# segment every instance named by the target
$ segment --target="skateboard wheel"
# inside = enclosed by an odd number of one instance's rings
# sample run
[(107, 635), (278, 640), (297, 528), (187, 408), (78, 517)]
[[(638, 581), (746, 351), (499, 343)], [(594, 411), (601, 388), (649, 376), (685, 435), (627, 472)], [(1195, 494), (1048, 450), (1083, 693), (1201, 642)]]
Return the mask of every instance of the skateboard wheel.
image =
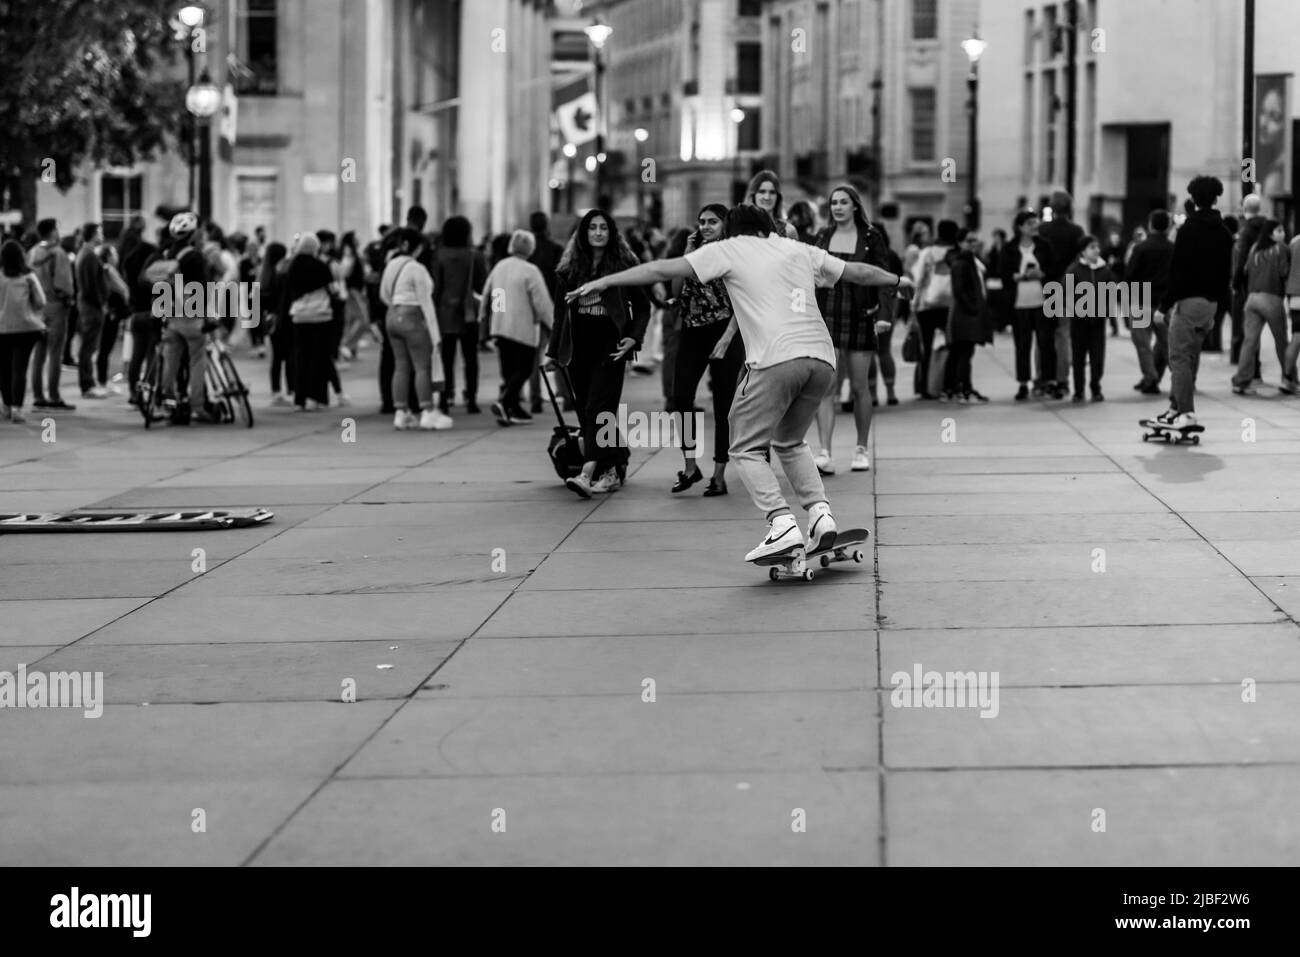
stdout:
[(771, 567), (769, 570), (769, 579), (772, 581), (777, 581), (780, 576), (779, 570), (775, 567)]
[(813, 581), (814, 577), (814, 572), (810, 569), (803, 571), (802, 577), (804, 581), (809, 582)]
[(831, 560), (829, 556), (824, 555), (820, 557), (820, 564), (822, 568), (827, 568), (831, 562)]
[(1198, 435), (1194, 435), (1190, 438), (1193, 445), (1199, 445), (1200, 440)]
[(864, 553), (860, 550), (855, 550), (852, 554), (852, 558), (855, 563), (862, 563), (865, 558)]
[(1142, 439), (1144, 443), (1149, 441), (1150, 437), (1150, 433), (1145, 433), (1142, 435)]

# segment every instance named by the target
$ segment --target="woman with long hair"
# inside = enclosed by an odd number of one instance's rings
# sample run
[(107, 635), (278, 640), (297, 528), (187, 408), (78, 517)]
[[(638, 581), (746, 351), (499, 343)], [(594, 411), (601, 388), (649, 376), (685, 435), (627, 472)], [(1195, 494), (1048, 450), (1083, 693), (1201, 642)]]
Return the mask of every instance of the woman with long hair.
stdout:
[(366, 294), (364, 262), (354, 231), (346, 231), (340, 239), (338, 272), (341, 276), (345, 301), (344, 310), (345, 322), (339, 350), (342, 358), (348, 361), (355, 359), (361, 341), (369, 334), (370, 324)]
[[(694, 427), (688, 429), (687, 422), (696, 422), (693, 411), (697, 387), (706, 369), (711, 376), (714, 419), (714, 471), (704, 495), (710, 497), (728, 494), (725, 476), (730, 444), (728, 417), (745, 356), (743, 342), (729, 327), (734, 311), (723, 280), (719, 278), (705, 284), (693, 277), (677, 280), (676, 306), (682, 323), (677, 351), (672, 409), (681, 415), (683, 468), (671, 490), (674, 494), (684, 491), (704, 478), (696, 462), (697, 452)], [(687, 239), (682, 255), (723, 237), (728, 209), (720, 204), (709, 204), (699, 211), (697, 229)]]
[[(876, 289), (842, 281), (832, 287), (817, 289), (818, 307), (827, 325), (836, 353), (838, 376), (819, 407), (816, 418), (820, 449), (813, 461), (823, 475), (834, 474), (832, 447), (836, 403), (840, 390), (841, 376), (849, 379), (858, 442), (850, 465), (853, 471), (869, 470), (868, 445), (872, 411), (869, 375), (876, 351), (879, 327), (888, 328), (889, 322), (882, 314), (880, 296)], [(840, 185), (831, 190), (829, 205), (832, 224), (818, 236), (816, 245), (844, 262), (861, 262), (886, 269), (888, 259), (884, 242), (869, 223), (863, 201), (851, 185)]]
[(628, 359), (641, 346), (649, 321), (650, 302), (642, 287), (614, 288), (585, 295), (566, 303), (566, 293), (593, 279), (634, 267), (639, 263), (608, 213), (595, 208), (583, 215), (558, 264), (554, 303), (553, 332), (546, 355), (568, 370), (578, 405), (586, 460), (579, 475), (565, 481), (567, 486), (582, 498), (590, 498), (593, 493), (611, 491), (625, 480), (628, 455), (625, 438), (615, 429), (616, 442), (597, 442), (603, 412), (616, 418)]
[(922, 355), (914, 370), (914, 390), (920, 399), (938, 399), (928, 391), (929, 367), (933, 352), (935, 332), (946, 328), (949, 312), (953, 302), (949, 259), (948, 254), (957, 248), (959, 227), (955, 221), (945, 219), (938, 222), (936, 242), (924, 248), (918, 255), (915, 267), (916, 292), (915, 313), (921, 336)]
[[(442, 390), (444, 384), (434, 380), (433, 359), (439, 345), (439, 324), (433, 300), (433, 285), (427, 269), (418, 261), (426, 241), (416, 230), (404, 227), (393, 232), (394, 253), (386, 265), (380, 281), (379, 297), (388, 307), (385, 320), (387, 334), (395, 358), (390, 391), (396, 406), (393, 423), (396, 430), (444, 430), (452, 427), (453, 421), (447, 414), (434, 409), (434, 393)], [(401, 407), (414, 390), (418, 406)]]
[(269, 305), (264, 310), (264, 325), (268, 328), (271, 351), (269, 373), (272, 396), (271, 406), (291, 406), (294, 389), (293, 325), (289, 316), (281, 314), (279, 306), (288, 265), (286, 261), (288, 253), (286, 245), (277, 241), (269, 243), (264, 249), (259, 276), (261, 298)]
[(767, 212), (772, 218), (776, 227), (776, 235), (794, 239), (799, 238), (795, 227), (784, 218), (783, 198), (780, 187), (780, 180), (775, 172), (764, 169), (754, 175), (747, 188), (744, 204), (755, 206)]
[(23, 248), (16, 240), (6, 240), (0, 247), (0, 418), (6, 418), (15, 423), (22, 423), (28, 363), (33, 347), (46, 333), (43, 311), (46, 301), (43, 289), (27, 263)]
[(488, 274), (484, 256), (472, 245), (472, 226), (464, 216), (452, 216), (444, 222), (432, 268), (435, 301), (441, 338), (439, 347), (446, 389), (441, 394), (440, 411), (447, 415), (455, 395), (455, 361), (458, 343), (465, 368), (465, 390), (466, 412), (473, 415), (480, 412), (477, 400), (479, 370), (478, 357), (480, 330), (478, 322), (479, 295)]
[(1233, 393), (1241, 395), (1257, 395), (1257, 389), (1253, 384), (1263, 328), (1266, 324), (1272, 333), (1276, 355), (1280, 365), (1283, 393), (1294, 389), (1287, 360), (1287, 318), (1284, 299), (1287, 278), (1292, 267), (1284, 228), (1276, 219), (1268, 219), (1263, 224), (1256, 240), (1241, 264), (1238, 276), (1247, 295), (1244, 306), (1244, 331), (1237, 373), (1232, 378)]
[(799, 200), (791, 204), (788, 214), (788, 222), (795, 228), (797, 240), (810, 245), (816, 245), (818, 235), (816, 210), (808, 200)]
[[(882, 308), (881, 323), (877, 325), (877, 347), (869, 374), (868, 381), (873, 407), (877, 406), (877, 377), (883, 379), (886, 391), (886, 402), (890, 407), (900, 404), (895, 392), (896, 374), (896, 364), (892, 354), (892, 335), (896, 322), (906, 322), (910, 316), (910, 302), (904, 298), (888, 296), (882, 298)], [(885, 261), (879, 265), (898, 275), (907, 275), (902, 259), (892, 248), (887, 230), (883, 222), (873, 221), (872, 226), (883, 242), (885, 249)]]

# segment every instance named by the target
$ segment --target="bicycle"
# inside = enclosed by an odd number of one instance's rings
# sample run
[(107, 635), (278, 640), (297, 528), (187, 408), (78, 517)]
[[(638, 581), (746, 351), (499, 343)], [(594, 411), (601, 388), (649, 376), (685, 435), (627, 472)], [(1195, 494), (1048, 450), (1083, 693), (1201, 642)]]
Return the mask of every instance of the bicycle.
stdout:
[[(204, 365), (206, 404), (221, 422), (233, 422), (240, 418), (248, 429), (254, 426), (254, 418), (249, 398), (249, 391), (239, 375), (228, 349), (213, 330), (204, 330), (205, 361)], [(150, 350), (137, 389), (137, 406), (143, 417), (147, 429), (155, 423), (172, 417), (164, 402), (163, 361), (163, 346), (161, 340)], [(178, 395), (184, 395), (187, 391), (188, 365), (182, 362), (179, 372), (177, 387)]]

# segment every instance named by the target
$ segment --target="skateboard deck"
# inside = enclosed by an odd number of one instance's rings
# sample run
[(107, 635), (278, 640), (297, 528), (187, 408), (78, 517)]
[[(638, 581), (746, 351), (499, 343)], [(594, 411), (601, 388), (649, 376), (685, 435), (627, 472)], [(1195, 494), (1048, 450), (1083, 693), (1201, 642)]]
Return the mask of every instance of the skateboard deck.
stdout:
[(1148, 418), (1139, 420), (1139, 425), (1147, 429), (1141, 437), (1144, 442), (1148, 441), (1153, 438), (1164, 439), (1167, 443), (1171, 442), (1175, 444), (1187, 441), (1195, 445), (1199, 444), (1199, 434), (1204, 431), (1204, 426), (1198, 424), (1179, 428), (1172, 428), (1153, 419)]
[(782, 555), (767, 556), (752, 560), (751, 564), (769, 568), (769, 580), (776, 581), (782, 578), (797, 577), (811, 582), (814, 577), (813, 564), (819, 564), (823, 569), (837, 562), (852, 561), (859, 563), (865, 562), (865, 553), (858, 546), (863, 545), (869, 537), (869, 530), (859, 528), (840, 530), (831, 546), (806, 553), (803, 547)]
[(270, 521), (274, 514), (265, 508), (139, 512), (135, 511), (76, 511), (61, 513), (0, 513), (0, 533), (111, 532), (191, 531), (214, 530), (254, 526)]

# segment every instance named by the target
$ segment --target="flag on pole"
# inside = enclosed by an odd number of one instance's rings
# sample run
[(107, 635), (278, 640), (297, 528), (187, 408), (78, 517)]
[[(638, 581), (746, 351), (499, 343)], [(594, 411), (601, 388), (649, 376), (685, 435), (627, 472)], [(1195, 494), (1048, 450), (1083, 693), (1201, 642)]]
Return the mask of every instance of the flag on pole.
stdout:
[(220, 137), (233, 147), (237, 143), (237, 121), (238, 101), (232, 84), (227, 83), (224, 88), (223, 93), (219, 130)]
[(555, 88), (553, 92), (553, 107), (559, 129), (565, 141), (578, 146), (596, 139), (599, 120), (597, 99), (590, 87), (590, 76), (583, 75)]

